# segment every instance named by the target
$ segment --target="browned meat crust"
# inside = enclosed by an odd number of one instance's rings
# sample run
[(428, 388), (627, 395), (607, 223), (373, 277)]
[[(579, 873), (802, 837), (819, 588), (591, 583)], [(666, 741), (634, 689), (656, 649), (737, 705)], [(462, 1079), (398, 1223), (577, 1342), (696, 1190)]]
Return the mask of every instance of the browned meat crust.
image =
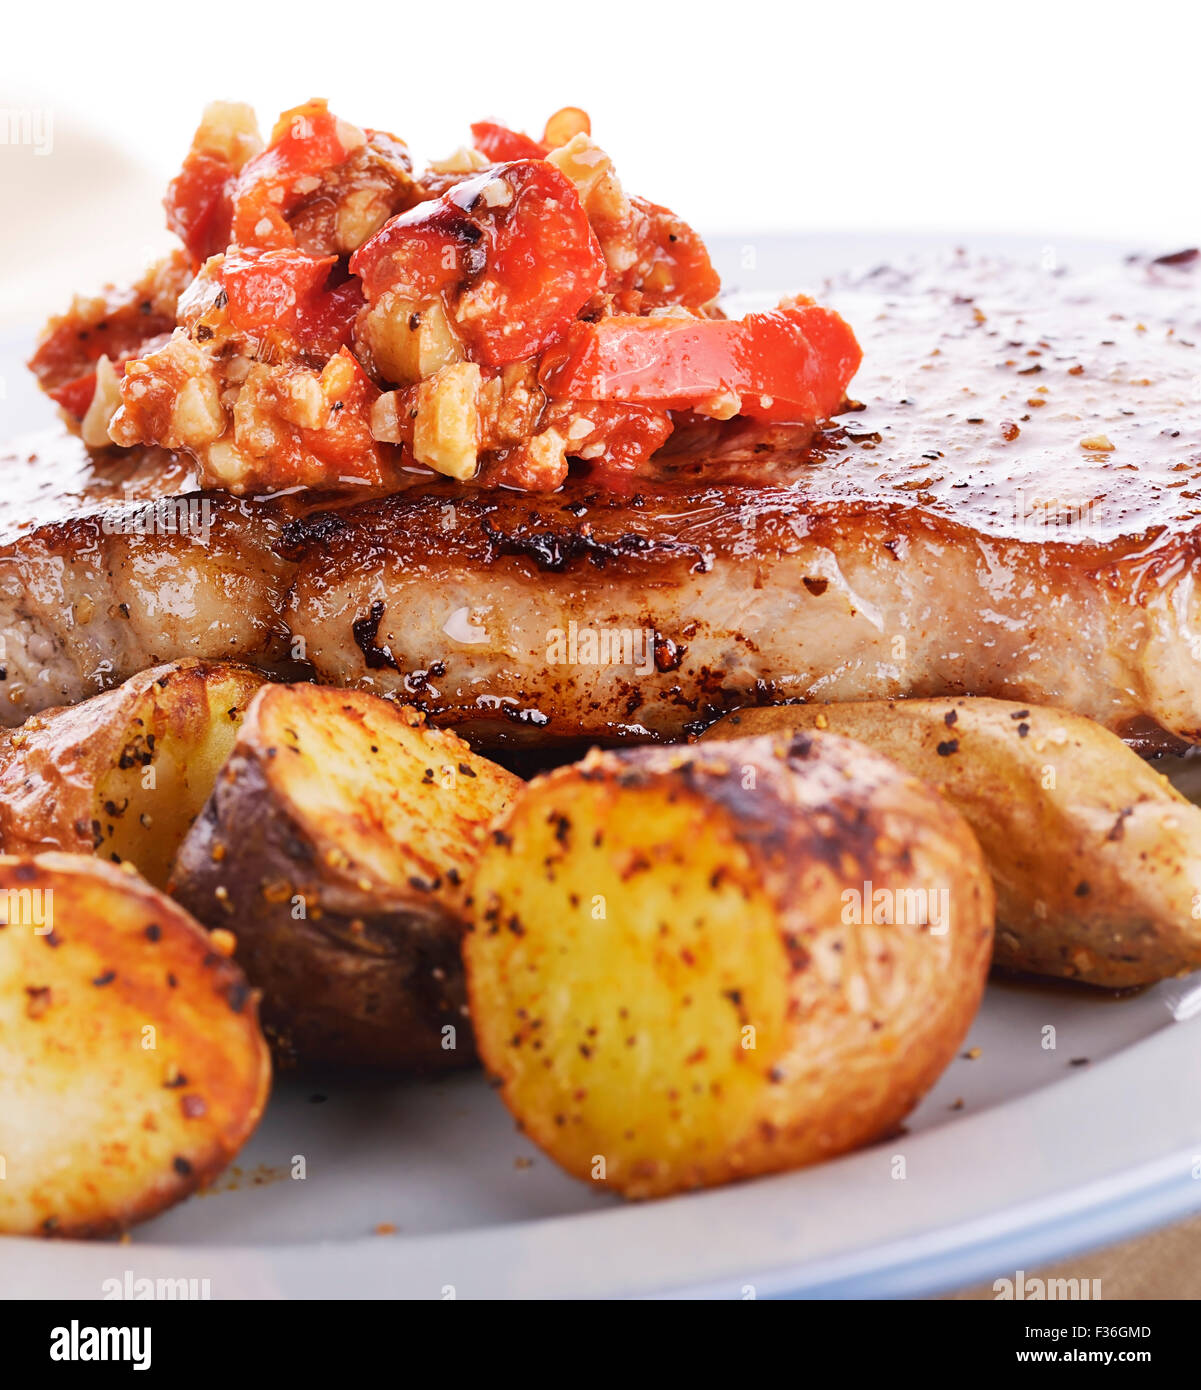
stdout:
[(639, 497), (617, 498), (575, 478), (552, 497), (489, 493), (421, 480), (393, 497), (212, 498), (208, 539), (106, 533), (103, 520), (131, 472), (135, 498), (185, 486), (181, 464), (158, 457), (61, 465), (10, 461), (0, 566), (0, 626), (7, 644), (0, 717), (13, 723), (43, 705), (78, 699), (152, 662), (184, 655), (238, 657), (277, 671), (303, 669), (329, 681), (397, 693), (483, 738), (678, 737), (726, 708), (765, 700), (977, 693), (1063, 705), (1121, 731), (1201, 740), (1201, 635), (1196, 592), (1201, 444), (1199, 275), (1193, 265), (1131, 264), (1095, 281), (961, 258), (911, 273), (886, 270), (830, 287), (829, 300), (857, 326), (866, 362), (854, 389), (864, 404), (809, 441), (738, 424), (679, 435)]

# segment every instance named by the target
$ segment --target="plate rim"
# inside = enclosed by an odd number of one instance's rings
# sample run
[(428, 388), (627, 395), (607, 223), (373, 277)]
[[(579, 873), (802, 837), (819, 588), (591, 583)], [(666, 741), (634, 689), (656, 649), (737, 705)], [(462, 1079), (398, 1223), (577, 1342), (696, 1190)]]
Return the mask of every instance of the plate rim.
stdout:
[[(1082, 1072), (902, 1140), (914, 1174), (895, 1188), (904, 1194), (888, 1212), (883, 1182), (854, 1183), (897, 1144), (879, 1144), (825, 1164), (663, 1200), (446, 1233), (384, 1239), (371, 1236), (270, 1246), (138, 1245), (10, 1237), (0, 1248), (0, 1298), (92, 1296), (119, 1263), (139, 1277), (179, 1277), (197, 1265), (233, 1298), (320, 1298), (329, 1290), (351, 1299), (441, 1297), (448, 1284), (466, 1298), (740, 1298), (753, 1285), (754, 1297), (859, 1298), (919, 1297), (961, 1287), (1017, 1260), (1024, 1269), (1201, 1209), (1201, 1181), (1191, 1175), (1201, 1163), (1201, 1027), (1194, 1018), (1174, 1022)], [(838, 1251), (806, 1252), (801, 1247), (805, 1203), (837, 1200), (837, 1188), (854, 1192), (856, 1210), (842, 1215), (866, 1237)], [(949, 1191), (943, 1177), (958, 1162), (966, 1181)], [(1035, 1164), (1023, 1148), (1034, 1136), (1047, 1162)], [(929, 1213), (949, 1204), (956, 1213), (931, 1223)], [(621, 1261), (633, 1247), (640, 1253), (638, 1270)], [(780, 1217), (795, 1227), (781, 1240)], [(729, 1239), (750, 1232), (749, 1244)], [(468, 1267), (470, 1279), (450, 1277)]]

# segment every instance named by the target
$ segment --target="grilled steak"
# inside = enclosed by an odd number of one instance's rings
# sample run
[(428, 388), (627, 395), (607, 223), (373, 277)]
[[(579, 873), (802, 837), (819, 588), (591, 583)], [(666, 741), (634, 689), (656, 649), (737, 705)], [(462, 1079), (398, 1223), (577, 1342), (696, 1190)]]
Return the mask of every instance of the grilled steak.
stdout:
[[(1136, 739), (1201, 741), (1201, 568), (1201, 270), (1186, 255), (1089, 279), (961, 257), (910, 271), (885, 269), (829, 286), (825, 297), (856, 326), (866, 357), (853, 389), (863, 403), (810, 440), (779, 428), (735, 422), (679, 430), (633, 497), (608, 495), (575, 475), (554, 495), (489, 492), (421, 479), (393, 496), (295, 494), (260, 500), (192, 493), (180, 460), (154, 452), (90, 459), (75, 442), (21, 449), (0, 462), (5, 480), (0, 522), (1, 719), (11, 723), (48, 704), (75, 701), (156, 661), (187, 655), (244, 659), (272, 671), (396, 693), (485, 741), (680, 736), (730, 707), (765, 701), (969, 693), (1061, 705)], [(174, 534), (146, 518), (153, 497), (182, 497), (209, 510), (204, 534)]]

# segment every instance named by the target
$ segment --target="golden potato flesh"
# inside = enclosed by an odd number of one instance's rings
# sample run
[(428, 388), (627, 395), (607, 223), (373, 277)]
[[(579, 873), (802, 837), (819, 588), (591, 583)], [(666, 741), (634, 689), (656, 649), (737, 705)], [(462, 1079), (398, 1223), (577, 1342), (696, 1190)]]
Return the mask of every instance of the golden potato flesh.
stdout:
[(356, 887), (366, 881), (393, 902), (399, 895), (420, 907), (433, 898), (452, 904), (460, 897), (455, 888), (472, 864), (485, 826), (521, 785), (520, 779), (475, 753), (456, 734), (428, 726), (421, 712), (366, 693), (300, 685), (270, 687), (256, 700), (251, 723), (238, 745), (240, 754), (251, 750), (264, 771), (276, 808), (295, 822), (320, 858)]
[(133, 875), (91, 858), (53, 853), (32, 857), (0, 857), (0, 1233), (91, 1236), (119, 1230), (168, 1206), (212, 1178), (230, 1161), (259, 1121), (270, 1083), (269, 1056), (257, 1022), (256, 999), (238, 968), (215, 949), (207, 934), (174, 903)]
[[(654, 1195), (816, 1161), (885, 1134), (912, 1107), (954, 1054), (974, 1015), (986, 976), (992, 931), (992, 890), (978, 848), (964, 822), (933, 793), (880, 757), (843, 739), (802, 736), (799, 740), (757, 739), (717, 749), (645, 749), (598, 754), (534, 780), (499, 823), (471, 881), (471, 928), (464, 946), (471, 1011), (482, 1058), (523, 1129), (571, 1172), (634, 1196)], [(868, 883), (867, 921), (853, 905)], [(874, 909), (876, 889), (889, 895), (890, 912)]]

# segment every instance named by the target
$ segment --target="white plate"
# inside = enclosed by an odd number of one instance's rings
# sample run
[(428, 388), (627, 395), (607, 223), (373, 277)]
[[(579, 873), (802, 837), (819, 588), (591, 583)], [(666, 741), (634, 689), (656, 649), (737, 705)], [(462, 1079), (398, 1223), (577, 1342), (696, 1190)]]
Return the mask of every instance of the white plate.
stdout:
[[(925, 1100), (900, 1138), (817, 1168), (651, 1204), (626, 1205), (564, 1175), (516, 1133), (506, 1111), (478, 1074), (428, 1084), (330, 1079), (279, 1082), (263, 1124), (234, 1169), (217, 1187), (137, 1229), (129, 1243), (0, 1241), (0, 1296), (101, 1296), (106, 1279), (207, 1278), (212, 1297), (573, 1297), (690, 1294), (724, 1297), (917, 1295), (1024, 1268), (1201, 1208), (1201, 1047), (1201, 975), (1121, 999), (1065, 988), (992, 984), (964, 1051)], [(764, 240), (751, 236), (716, 247), (728, 279), (749, 292), (813, 284), (827, 271), (948, 244), (914, 237)], [(51, 416), (20, 372), (27, 336), (8, 324), (0, 350), (6, 432), (39, 427)], [(1060, 247), (1064, 263), (1097, 262), (1108, 248)], [(1039, 257), (1040, 244), (995, 241), (983, 248)]]

